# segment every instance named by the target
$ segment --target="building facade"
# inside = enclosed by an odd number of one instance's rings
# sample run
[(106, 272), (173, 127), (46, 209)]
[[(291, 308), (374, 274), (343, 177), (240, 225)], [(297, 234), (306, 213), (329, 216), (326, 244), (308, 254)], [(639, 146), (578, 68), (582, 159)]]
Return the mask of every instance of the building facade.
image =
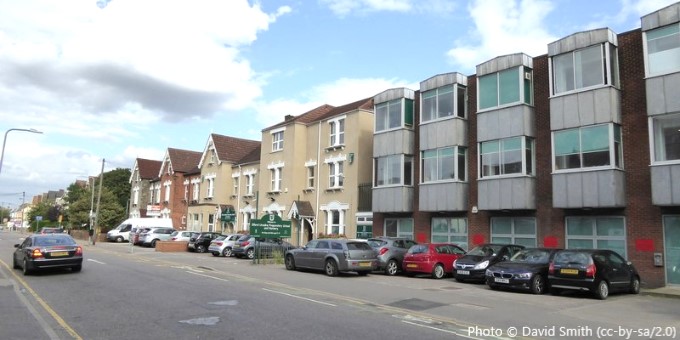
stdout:
[(137, 158), (132, 168), (129, 182), (131, 186), (131, 190), (128, 210), (130, 218), (136, 218), (147, 217), (147, 208), (151, 203), (150, 197), (151, 197), (150, 187), (152, 181), (157, 181), (162, 162), (160, 161)]

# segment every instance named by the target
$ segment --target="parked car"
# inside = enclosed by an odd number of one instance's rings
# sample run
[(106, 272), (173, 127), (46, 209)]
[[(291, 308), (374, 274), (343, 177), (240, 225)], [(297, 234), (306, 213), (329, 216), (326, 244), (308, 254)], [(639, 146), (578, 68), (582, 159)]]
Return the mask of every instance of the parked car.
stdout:
[(323, 270), (327, 276), (336, 276), (341, 272), (348, 272), (353, 271), (363, 276), (377, 269), (378, 263), (377, 253), (366, 241), (358, 240), (334, 239), (316, 239), (308, 242), (304, 247), (295, 249), (288, 250), (285, 254), (285, 265), (287, 270), (294, 270), (302, 268), (316, 270)]
[(129, 235), (130, 241), (133, 245), (139, 245), (140, 243), (139, 238), (140, 234), (141, 234), (151, 229), (147, 227), (133, 227), (131, 230)]
[(640, 290), (640, 276), (633, 264), (627, 261), (617, 253), (611, 250), (601, 249), (570, 249), (557, 252), (549, 266), (549, 274), (548, 278), (551, 285), (551, 293), (558, 294), (564, 290), (586, 291), (592, 293), (601, 300), (607, 299), (611, 292), (629, 292), (633, 294), (638, 294)]
[(69, 268), (74, 272), (78, 272), (82, 270), (83, 253), (83, 249), (70, 235), (63, 233), (52, 233), (48, 234), (35, 234), (27, 236), (21, 244), (13, 245), (16, 249), (13, 254), (13, 269), (22, 269), (24, 275), (28, 275), (36, 270), (51, 268)]
[(379, 261), (377, 270), (384, 271), (385, 274), (391, 276), (395, 275), (402, 270), (402, 264), (404, 256), (411, 247), (417, 244), (416, 242), (410, 239), (402, 237), (378, 237), (374, 238), (368, 238), (368, 244), (378, 252), (378, 257)]
[(233, 255), (232, 250), (235, 243), (244, 234), (232, 234), (228, 235), (224, 235), (217, 238), (211, 242), (207, 250), (212, 253), (213, 256), (221, 256), (230, 257)]
[(189, 239), (190, 241), (191, 235), (195, 232), (183, 230), (185, 231), (181, 231), (175, 230), (170, 236), (170, 240), (173, 241), (187, 241), (188, 243)]
[(63, 233), (64, 231), (64, 229), (63, 228), (51, 227), (44, 227), (40, 229), (39, 234), (46, 234), (59, 233)]
[(549, 288), (548, 273), (550, 262), (555, 254), (560, 249), (548, 248), (527, 248), (519, 251), (510, 259), (490, 266), (486, 269), (486, 283), (491, 289), (506, 288), (522, 289), (527, 290), (534, 294), (544, 294)]
[(194, 251), (200, 253), (206, 252), (210, 244), (210, 242), (220, 236), (222, 234), (215, 232), (198, 232), (200, 233), (195, 233), (191, 235), (187, 248), (188, 251)]
[(428, 274), (435, 279), (440, 279), (445, 276), (453, 274), (453, 262), (465, 254), (465, 250), (455, 244), (445, 243), (428, 243), (424, 244), (418, 244), (411, 247), (405, 255), (403, 261), (403, 269), (407, 276), (413, 276), (418, 273), (423, 274)]
[(457, 282), (470, 281), (485, 281), (486, 277), (485, 274), (487, 267), (491, 266), (502, 261), (508, 260), (517, 252), (525, 247), (521, 245), (509, 244), (482, 244), (472, 249), (464, 256), (454, 261), (454, 277)]
[(248, 259), (252, 259), (256, 257), (256, 242), (259, 249), (260, 257), (273, 257), (275, 253), (280, 253), (282, 256), (287, 250), (295, 248), (293, 245), (281, 239), (275, 238), (258, 238), (248, 235), (244, 235), (236, 241), (232, 250), (233, 254), (238, 258), (247, 257)]
[(139, 235), (139, 243), (144, 246), (149, 246), (155, 248), (157, 241), (166, 241), (170, 239), (170, 235), (175, 231), (173, 228), (163, 227), (152, 227), (147, 230), (143, 232)]

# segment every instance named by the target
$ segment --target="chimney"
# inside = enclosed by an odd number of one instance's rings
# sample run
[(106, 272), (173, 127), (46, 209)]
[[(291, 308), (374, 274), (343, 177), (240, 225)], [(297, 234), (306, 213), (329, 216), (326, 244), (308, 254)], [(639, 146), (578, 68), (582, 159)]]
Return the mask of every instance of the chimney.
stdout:
[(293, 119), (295, 117), (292, 115), (286, 115), (285, 117), (285, 121), (288, 121)]

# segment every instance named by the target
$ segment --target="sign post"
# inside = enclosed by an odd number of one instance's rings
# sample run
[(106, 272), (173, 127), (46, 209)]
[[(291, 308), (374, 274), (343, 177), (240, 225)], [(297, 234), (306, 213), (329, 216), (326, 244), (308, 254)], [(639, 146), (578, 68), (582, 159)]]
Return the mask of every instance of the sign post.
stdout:
[(272, 214), (268, 214), (263, 216), (260, 220), (252, 220), (250, 223), (250, 234), (255, 237), (272, 238), (291, 238), (291, 221), (282, 220), (280, 216)]

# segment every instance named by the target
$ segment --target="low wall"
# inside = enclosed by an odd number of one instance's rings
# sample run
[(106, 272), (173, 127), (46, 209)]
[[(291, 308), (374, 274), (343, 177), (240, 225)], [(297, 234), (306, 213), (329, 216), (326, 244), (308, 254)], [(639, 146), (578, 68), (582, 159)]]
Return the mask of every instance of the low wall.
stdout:
[(155, 251), (160, 252), (180, 252), (187, 251), (187, 247), (188, 243), (187, 241), (157, 241), (155, 249)]

